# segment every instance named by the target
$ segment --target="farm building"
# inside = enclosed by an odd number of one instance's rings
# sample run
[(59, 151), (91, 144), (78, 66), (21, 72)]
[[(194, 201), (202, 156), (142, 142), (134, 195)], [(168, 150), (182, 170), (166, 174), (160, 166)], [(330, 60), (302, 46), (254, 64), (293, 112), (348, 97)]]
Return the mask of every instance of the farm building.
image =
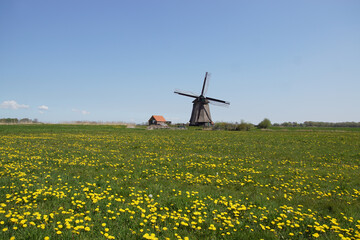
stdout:
[(150, 119), (148, 121), (149, 125), (164, 125), (169, 124), (172, 122), (166, 121), (164, 117), (159, 115), (152, 115)]

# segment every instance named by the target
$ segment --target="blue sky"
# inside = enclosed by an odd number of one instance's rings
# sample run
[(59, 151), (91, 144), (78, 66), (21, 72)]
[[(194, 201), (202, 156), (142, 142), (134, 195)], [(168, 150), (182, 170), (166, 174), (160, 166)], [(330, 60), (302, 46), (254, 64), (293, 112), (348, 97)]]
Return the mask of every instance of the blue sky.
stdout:
[(189, 121), (193, 100), (173, 93), (175, 88), (200, 93), (205, 71), (212, 73), (207, 96), (226, 100), (231, 103), (229, 108), (210, 106), (213, 120), (233, 122), (243, 120), (256, 124), (266, 117), (273, 122), (302, 121), (360, 121), (359, 105), (360, 101), (360, 1), (193, 1), (181, 0), (167, 1), (153, 0), (117, 1), (113, 0), (103, 1), (86, 0), (38, 1), (0, 1), (0, 117), (36, 118), (40, 121), (54, 123), (79, 120), (100, 121), (146, 122), (154, 113), (174, 122), (185, 122)]

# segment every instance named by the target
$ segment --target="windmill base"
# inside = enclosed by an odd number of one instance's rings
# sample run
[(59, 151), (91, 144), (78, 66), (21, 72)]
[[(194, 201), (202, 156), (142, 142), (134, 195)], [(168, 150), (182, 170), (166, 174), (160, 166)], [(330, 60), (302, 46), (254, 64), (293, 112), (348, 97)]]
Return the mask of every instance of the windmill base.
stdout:
[(191, 124), (190, 122), (189, 126), (199, 126), (210, 127), (214, 125), (214, 123), (212, 122), (198, 122), (196, 123)]
[(193, 101), (193, 105), (192, 114), (190, 120), (190, 126), (211, 126), (212, 122), (211, 117), (209, 106), (207, 102), (199, 101), (200, 100), (195, 100)]

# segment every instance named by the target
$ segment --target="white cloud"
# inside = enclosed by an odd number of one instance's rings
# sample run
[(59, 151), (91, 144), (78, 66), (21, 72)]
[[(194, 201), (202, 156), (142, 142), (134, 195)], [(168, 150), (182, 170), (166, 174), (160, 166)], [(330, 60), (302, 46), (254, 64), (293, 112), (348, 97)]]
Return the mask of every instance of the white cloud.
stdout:
[(73, 112), (78, 112), (84, 115), (90, 114), (91, 113), (85, 110), (72, 109)]
[(85, 110), (83, 110), (80, 112), (84, 115), (90, 114), (91, 113)]
[(44, 110), (48, 110), (49, 109), (48, 106), (42, 105), (37, 108), (42, 111)]
[(0, 104), (0, 108), (7, 109), (11, 109), (15, 110), (20, 109), (25, 109), (29, 108), (29, 105), (22, 104), (18, 104), (17, 102), (13, 100), (8, 100), (10, 101), (5, 101)]

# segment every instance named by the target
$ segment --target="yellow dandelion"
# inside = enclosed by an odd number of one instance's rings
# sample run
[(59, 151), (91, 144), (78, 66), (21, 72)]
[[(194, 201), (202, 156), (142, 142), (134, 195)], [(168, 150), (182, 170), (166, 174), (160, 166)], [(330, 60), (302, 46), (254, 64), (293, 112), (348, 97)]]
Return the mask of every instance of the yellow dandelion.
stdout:
[(319, 234), (318, 233), (314, 233), (312, 236), (316, 238), (320, 237), (319, 236)]

